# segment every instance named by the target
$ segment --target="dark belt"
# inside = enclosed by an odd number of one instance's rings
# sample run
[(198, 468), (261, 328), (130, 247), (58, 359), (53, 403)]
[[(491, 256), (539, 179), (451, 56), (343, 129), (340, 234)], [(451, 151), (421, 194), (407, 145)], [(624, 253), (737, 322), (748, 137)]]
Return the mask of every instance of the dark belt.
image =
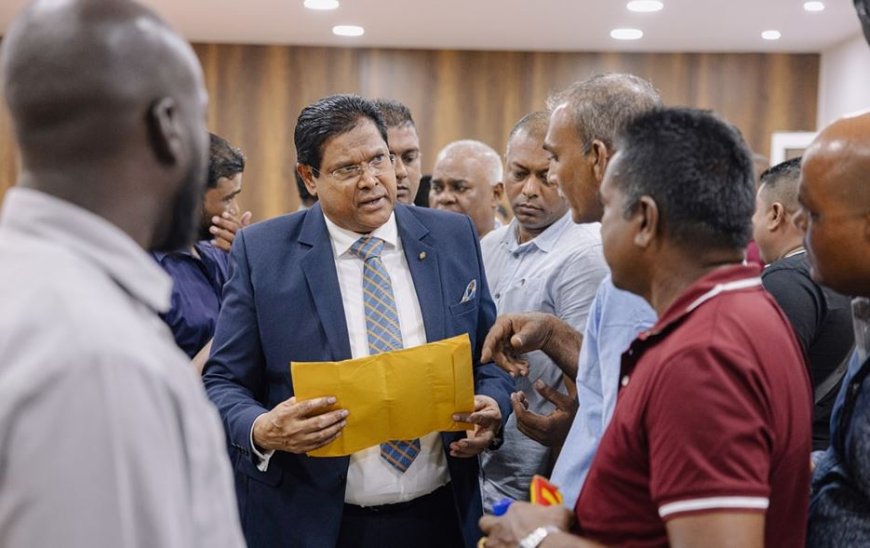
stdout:
[(383, 515), (399, 513), (419, 507), (430, 505), (443, 498), (452, 496), (450, 484), (448, 483), (425, 495), (421, 496), (409, 501), (375, 506), (362, 506), (346, 503), (344, 505), (344, 512), (354, 515)]

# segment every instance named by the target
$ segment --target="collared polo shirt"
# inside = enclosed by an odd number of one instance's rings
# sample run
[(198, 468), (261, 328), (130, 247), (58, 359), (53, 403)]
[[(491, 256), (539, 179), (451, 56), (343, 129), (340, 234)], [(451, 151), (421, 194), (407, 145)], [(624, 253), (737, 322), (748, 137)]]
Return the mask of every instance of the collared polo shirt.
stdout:
[(619, 396), (612, 421), (606, 430), (575, 509), (581, 535), (611, 546), (668, 546), (665, 522), (676, 517), (707, 512), (764, 512), (766, 546), (803, 546), (809, 493), (811, 433), (811, 390), (802, 350), (783, 313), (761, 286), (758, 266), (720, 267), (692, 284), (670, 307), (651, 330), (642, 333), (623, 356)]

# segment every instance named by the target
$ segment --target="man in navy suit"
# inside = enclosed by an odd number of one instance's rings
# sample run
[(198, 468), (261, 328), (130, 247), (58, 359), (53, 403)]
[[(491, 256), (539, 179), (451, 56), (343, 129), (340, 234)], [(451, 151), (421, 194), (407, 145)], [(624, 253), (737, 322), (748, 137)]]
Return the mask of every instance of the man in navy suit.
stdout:
[[(254, 225), (238, 233), (232, 253), (237, 268), (227, 285), (210, 358), (203, 376), (209, 395), (220, 411), (229, 437), (243, 527), (249, 546), (372, 547), (409, 546), (474, 546), (480, 534), (476, 523), (481, 514), (477, 454), (495, 444), (495, 435), (510, 410), (511, 381), (497, 366), (479, 363), (481, 344), (496, 315), (488, 289), (474, 226), (465, 216), (396, 204), (396, 179), (383, 120), (372, 102), (352, 95), (335, 95), (320, 100), (301, 111), (295, 132), (299, 175), (320, 202), (309, 210)], [(470, 336), (474, 355), (476, 392), (474, 413), (457, 417), (477, 425), (472, 433), (432, 433), (419, 439), (390, 442), (339, 458), (309, 458), (305, 453), (333, 441), (343, 429), (349, 411), (340, 409), (323, 412), (336, 401), (332, 396), (297, 402), (289, 369), (290, 361), (344, 360), (399, 347), (410, 347), (466, 333)], [(378, 293), (377, 316), (373, 316), (372, 295)], [(378, 320), (388, 327), (376, 332)]]

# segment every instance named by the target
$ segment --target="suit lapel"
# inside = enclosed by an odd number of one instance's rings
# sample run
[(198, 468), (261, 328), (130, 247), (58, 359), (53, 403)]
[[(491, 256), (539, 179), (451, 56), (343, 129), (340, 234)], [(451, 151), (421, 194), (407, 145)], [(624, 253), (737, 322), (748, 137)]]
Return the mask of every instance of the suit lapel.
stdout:
[(437, 341), (445, 338), (445, 323), (438, 250), (427, 242), (428, 228), (419, 221), (409, 207), (397, 205), (395, 209), (397, 225), (407, 263), (413, 280), (425, 328), (427, 341)]
[(320, 323), (327, 339), (333, 361), (351, 358), (351, 352), (340, 288), (334, 260), (333, 251), (328, 232), (319, 203), (308, 211), (299, 238), (299, 243), (311, 247), (299, 263), (307, 281)]

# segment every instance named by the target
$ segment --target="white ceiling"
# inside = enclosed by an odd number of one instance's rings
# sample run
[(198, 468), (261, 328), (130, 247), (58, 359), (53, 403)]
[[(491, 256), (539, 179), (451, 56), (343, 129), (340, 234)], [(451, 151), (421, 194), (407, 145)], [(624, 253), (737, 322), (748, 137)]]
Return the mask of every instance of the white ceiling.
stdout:
[[(826, 10), (812, 14), (803, 10), (803, 0), (666, 0), (663, 11), (649, 14), (631, 13), (625, 7), (627, 0), (344, 0), (336, 11), (318, 12), (303, 8), (303, 0), (144, 0), (193, 42), (202, 42), (442, 49), (471, 49), (537, 51), (642, 51), (819, 52), (860, 32), (852, 0), (825, 0)], [(0, 31), (4, 31), (11, 18), (26, 4), (26, 0), (1, 0), (0, 5)], [(621, 43), (608, 37), (614, 27), (638, 27), (646, 33), (641, 40)], [(342, 38), (331, 34), (333, 24), (353, 24), (365, 26), (366, 34), (358, 38)], [(759, 34), (766, 29), (778, 29), (783, 35), (779, 41), (764, 41)]]

